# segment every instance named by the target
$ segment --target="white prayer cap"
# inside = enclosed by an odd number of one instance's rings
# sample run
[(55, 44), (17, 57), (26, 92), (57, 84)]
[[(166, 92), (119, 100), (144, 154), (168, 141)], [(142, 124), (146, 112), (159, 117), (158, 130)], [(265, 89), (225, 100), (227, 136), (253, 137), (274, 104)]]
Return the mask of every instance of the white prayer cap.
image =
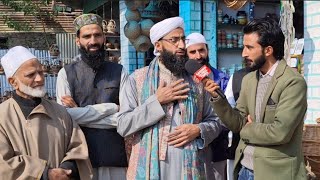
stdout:
[[(178, 28), (180, 28), (184, 29), (184, 22), (182, 18), (180, 17), (171, 17), (173, 18), (168, 18), (161, 21), (152, 26), (150, 30), (150, 39), (152, 44), (155, 45), (156, 42), (163, 37), (168, 34), (172, 31)], [(154, 53), (155, 55), (159, 55), (156, 49), (155, 48)]]
[(12, 48), (1, 58), (1, 63), (4, 69), (6, 77), (8, 78), (12, 77), (17, 70), (23, 63), (27, 61), (35, 58), (37, 59), (29, 50), (22, 46), (16, 46)]
[(186, 37), (187, 41), (186, 48), (187, 48), (192, 45), (197, 44), (198, 44), (202, 43), (207, 44), (205, 37), (202, 34), (198, 33), (192, 33)]

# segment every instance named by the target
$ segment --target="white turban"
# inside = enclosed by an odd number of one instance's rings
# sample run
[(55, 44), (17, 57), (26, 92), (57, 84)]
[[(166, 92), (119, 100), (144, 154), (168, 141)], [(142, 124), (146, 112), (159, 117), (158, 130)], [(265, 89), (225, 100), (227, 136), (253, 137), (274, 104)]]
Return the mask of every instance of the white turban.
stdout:
[(187, 48), (192, 45), (197, 44), (204, 43), (202, 44), (207, 44), (205, 37), (202, 34), (198, 33), (192, 33), (186, 37), (187, 41), (186, 48)]
[[(171, 17), (173, 18), (168, 18), (159, 22), (152, 26), (152, 27), (150, 30), (150, 39), (152, 44), (155, 45), (156, 42), (163, 37), (168, 34), (172, 31), (178, 28), (180, 28), (184, 29), (184, 22), (182, 18), (180, 17)], [(159, 55), (156, 49), (155, 48), (154, 53), (155, 55)]]
[(19, 67), (25, 62), (32, 59), (36, 58), (29, 50), (24, 47), (20, 46), (16, 46), (12, 48), (1, 58), (1, 63), (4, 69), (6, 77), (8, 78), (12, 77)]

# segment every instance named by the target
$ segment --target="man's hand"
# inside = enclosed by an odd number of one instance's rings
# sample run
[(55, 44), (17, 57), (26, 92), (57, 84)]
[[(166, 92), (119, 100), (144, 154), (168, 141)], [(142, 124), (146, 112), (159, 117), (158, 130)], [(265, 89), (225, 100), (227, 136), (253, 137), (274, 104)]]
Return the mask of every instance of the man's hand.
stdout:
[(189, 83), (181, 83), (185, 80), (182, 79), (180, 79), (166, 86), (164, 82), (160, 80), (160, 84), (156, 92), (156, 94), (157, 98), (161, 105), (166, 104), (173, 101), (178, 100), (183, 100), (187, 98), (189, 96), (185, 95), (189, 92), (190, 88), (188, 88)]
[(253, 122), (251, 116), (249, 114), (247, 117), (247, 121), (246, 125), (252, 123)]
[(215, 91), (220, 88), (219, 85), (212, 80), (208, 78), (205, 78), (202, 82), (204, 85), (204, 89), (210, 93), (212, 97), (217, 98), (218, 96), (218, 95)]
[(173, 145), (175, 147), (179, 147), (183, 146), (188, 143), (192, 141), (199, 136), (200, 136), (200, 128), (195, 124), (184, 124), (175, 128), (175, 130), (168, 135), (168, 143), (169, 145)]
[(55, 168), (53, 169), (49, 169), (48, 172), (48, 176), (49, 180), (70, 180), (69, 174), (70, 176), (72, 172), (73, 171), (69, 169), (69, 170), (64, 169), (60, 168)]
[(78, 106), (75, 102), (72, 97), (68, 95), (69, 96), (62, 96), (61, 102), (62, 102), (64, 106), (71, 108), (75, 107), (79, 107)]

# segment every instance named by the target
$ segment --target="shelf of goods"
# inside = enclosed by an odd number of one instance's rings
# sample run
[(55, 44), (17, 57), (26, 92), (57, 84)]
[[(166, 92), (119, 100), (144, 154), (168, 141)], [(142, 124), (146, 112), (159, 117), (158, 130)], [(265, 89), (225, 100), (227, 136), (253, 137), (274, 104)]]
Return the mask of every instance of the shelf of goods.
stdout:
[(219, 0), (217, 4), (217, 18), (216, 33), (217, 40), (216, 44), (217, 56), (217, 67), (230, 75), (234, 74), (234, 71), (238, 70), (242, 68), (242, 64), (243, 34), (243, 29), (246, 24), (251, 20), (255, 18), (259, 18), (267, 16), (274, 16), (279, 15), (280, 11), (280, 0), (275, 0), (267, 1), (257, 0), (253, 3), (254, 2), (247, 1), (247, 3), (240, 3), (241, 1), (238, 2), (237, 7), (233, 6), (233, 4), (226, 4), (224, 0)]
[(105, 50), (107, 52), (108, 60), (111, 61), (115, 62), (119, 62), (121, 58), (119, 57), (121, 56), (120, 51), (121, 53), (120, 46), (120, 36), (116, 33), (114, 34), (106, 33)]

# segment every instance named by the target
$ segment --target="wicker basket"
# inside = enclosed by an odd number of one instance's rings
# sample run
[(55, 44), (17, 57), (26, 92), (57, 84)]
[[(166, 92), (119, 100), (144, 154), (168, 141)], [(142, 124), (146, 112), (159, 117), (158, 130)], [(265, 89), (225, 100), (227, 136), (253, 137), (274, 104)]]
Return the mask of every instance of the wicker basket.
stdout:
[(317, 180), (320, 180), (320, 156), (305, 156), (305, 159), (306, 165), (308, 161), (310, 163), (308, 164), (312, 167), (311, 168), (312, 173), (314, 173), (316, 177)]
[(319, 156), (320, 158), (320, 124), (309, 124), (304, 126), (303, 137), (303, 152), (305, 156)]
[(150, 31), (151, 27), (155, 24), (154, 23), (151, 19), (145, 19), (140, 22), (141, 30), (142, 35), (144, 35), (148, 37), (150, 36)]
[(303, 138), (302, 144), (304, 156), (305, 156), (305, 161), (310, 163), (311, 168), (312, 172), (317, 176), (317, 179), (320, 179), (320, 124), (307, 124), (309, 125), (304, 125)]
[(141, 28), (139, 23), (135, 21), (131, 21), (127, 22), (127, 23), (124, 28), (124, 33), (126, 37), (130, 39), (134, 39), (138, 38), (139, 35), (141, 35)]
[(127, 9), (125, 13), (126, 20), (129, 21), (139, 21), (141, 20), (141, 16), (139, 11), (137, 10), (133, 10)]
[(151, 46), (152, 45), (150, 40), (147, 36), (141, 35), (139, 37), (134, 40), (133, 45), (137, 51), (142, 52), (146, 52)]

